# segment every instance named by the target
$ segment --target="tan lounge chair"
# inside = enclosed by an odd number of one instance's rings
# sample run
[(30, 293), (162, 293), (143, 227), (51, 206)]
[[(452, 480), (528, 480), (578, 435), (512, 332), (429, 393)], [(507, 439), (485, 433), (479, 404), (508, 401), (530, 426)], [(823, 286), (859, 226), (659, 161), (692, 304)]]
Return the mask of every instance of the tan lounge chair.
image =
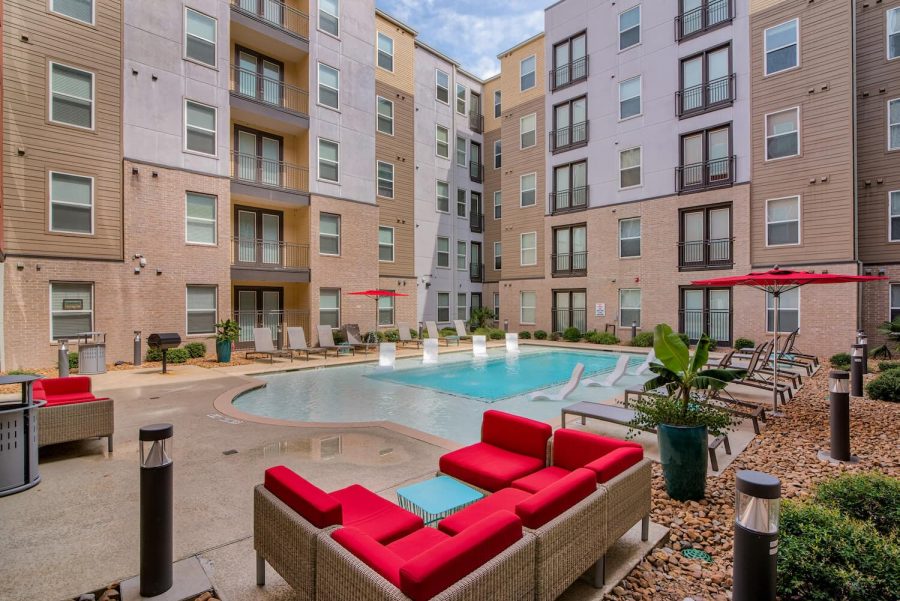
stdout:
[(421, 345), (421, 339), (413, 338), (410, 333), (411, 329), (408, 324), (403, 323), (399, 323), (398, 326), (399, 344), (402, 346), (408, 344), (415, 344), (418, 349)]
[(376, 343), (363, 342), (361, 336), (358, 324), (345, 324), (344, 329), (347, 341), (354, 348), (361, 348), (366, 355), (370, 349), (376, 349), (378, 345), (377, 341)]
[[(327, 325), (317, 325), (318, 345), (320, 349), (333, 350), (337, 356), (340, 347), (335, 344), (331, 327)], [(351, 353), (355, 354), (354, 347), (349, 346)]]
[(253, 355), (267, 357), (274, 363), (274, 356), (287, 357), (293, 361), (293, 352), (286, 350), (280, 350), (275, 347), (272, 337), (272, 333), (270, 329), (266, 327), (260, 328), (253, 328), (253, 339), (254, 349), (246, 352), (245, 356), (248, 360)]
[(433, 321), (426, 321), (425, 323), (427, 332), (430, 339), (431, 338), (439, 341), (443, 341), (445, 345), (449, 346), (449, 341), (454, 340), (458, 346), (459, 344), (459, 339), (457, 336), (445, 337), (440, 336), (439, 331), (435, 322)]
[(306, 340), (304, 327), (287, 327), (288, 345), (287, 350), (292, 353), (304, 353), (308, 361), (310, 354), (321, 354), (327, 357), (327, 349), (315, 347), (309, 347)]

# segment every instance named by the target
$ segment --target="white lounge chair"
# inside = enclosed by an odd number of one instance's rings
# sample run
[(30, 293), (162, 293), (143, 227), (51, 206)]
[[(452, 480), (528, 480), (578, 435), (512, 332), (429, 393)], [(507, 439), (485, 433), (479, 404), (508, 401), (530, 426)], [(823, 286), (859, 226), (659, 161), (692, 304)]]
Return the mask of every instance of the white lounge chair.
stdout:
[(507, 333), (505, 337), (506, 341), (506, 349), (507, 353), (519, 353), (518, 338), (518, 333)]
[(274, 362), (274, 356), (289, 357), (293, 362), (293, 353), (290, 351), (282, 351), (275, 348), (272, 336), (272, 331), (266, 327), (260, 328), (253, 328), (253, 336), (254, 350), (246, 352), (245, 357), (249, 360), (252, 355), (268, 357), (270, 362)]
[(539, 400), (562, 401), (577, 388), (585, 367), (583, 363), (577, 363), (569, 380), (565, 386), (557, 394), (551, 394), (544, 391), (540, 391), (532, 394), (531, 400)]
[(304, 327), (287, 327), (288, 346), (287, 350), (293, 353), (305, 353), (306, 359), (309, 359), (310, 354), (322, 354), (327, 357), (327, 349), (315, 347), (309, 347), (306, 340)]
[(438, 363), (438, 339), (434, 338), (428, 338), (423, 340), (423, 364), (434, 364)]
[(463, 320), (454, 320), (453, 322), (456, 332), (458, 340), (469, 339), (471, 336), (466, 330)]
[(641, 375), (648, 370), (651, 363), (655, 362), (656, 359), (655, 350), (651, 349), (643, 362), (633, 371), (631, 375)]
[(473, 355), (476, 357), (488, 357), (486, 342), (487, 342), (487, 337), (483, 335), (476, 335), (472, 337), (473, 343)]
[(396, 343), (380, 343), (379, 348), (379, 367), (381, 368), (394, 369), (396, 358)]
[(624, 376), (629, 359), (628, 355), (622, 354), (618, 360), (613, 371), (604, 380), (600, 381), (592, 379), (585, 379), (583, 383), (586, 386), (612, 387)]

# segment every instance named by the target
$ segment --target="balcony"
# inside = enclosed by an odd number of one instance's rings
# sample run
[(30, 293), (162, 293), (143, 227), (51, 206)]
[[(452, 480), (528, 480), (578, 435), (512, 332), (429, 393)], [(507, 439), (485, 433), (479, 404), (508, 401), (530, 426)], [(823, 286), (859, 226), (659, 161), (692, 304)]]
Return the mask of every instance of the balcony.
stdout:
[(676, 92), (676, 112), (678, 117), (682, 118), (704, 113), (724, 107), (732, 105), (735, 98), (735, 73), (728, 76), (723, 77)]
[(564, 151), (586, 145), (589, 138), (589, 120), (578, 123), (551, 131), (549, 135), (549, 140), (551, 152), (555, 153)]
[(231, 170), (231, 191), (233, 195), (249, 196), (257, 199), (296, 206), (309, 206), (309, 181), (307, 168), (259, 156), (244, 154), (234, 151), (232, 155)]
[(553, 277), (572, 277), (585, 276), (587, 271), (587, 251), (575, 252), (551, 255), (551, 268)]
[(581, 187), (549, 193), (551, 215), (556, 214), (579, 211), (587, 208), (589, 196), (589, 185)]
[(469, 111), (469, 127), (472, 132), (480, 134), (484, 132), (484, 119), (483, 115), (479, 112), (473, 111)]
[(562, 308), (552, 307), (552, 332), (561, 332), (570, 327), (575, 327), (583, 332), (587, 329), (586, 324), (586, 308)]
[(287, 131), (294, 133), (307, 129), (309, 125), (308, 109), (308, 92), (300, 88), (234, 65), (232, 68), (230, 86), (231, 98), (231, 113), (234, 118), (250, 123), (264, 130)]
[(469, 268), (470, 282), (483, 282), (484, 274), (484, 267), (483, 263), (471, 262)]
[(470, 217), (469, 215), (470, 225), (470, 231), (473, 233), (482, 233), (484, 230), (484, 217), (483, 213), (472, 211), (470, 211)]
[(690, 241), (683, 241), (678, 243), (678, 261), (679, 271), (718, 269), (729, 269), (733, 267), (733, 238), (722, 238), (720, 239), (709, 239)]
[(587, 80), (589, 69), (589, 57), (585, 56), (559, 66), (549, 72), (549, 83), (551, 92), (582, 81)]
[(731, 332), (732, 312), (728, 309), (680, 309), (679, 314), (679, 331), (688, 335), (691, 343), (695, 343), (703, 333), (707, 333), (708, 336), (722, 346), (731, 346)]
[(231, 248), (231, 263), (232, 279), (243, 280), (294, 282), (309, 282), (309, 246), (305, 244), (297, 244), (274, 240), (233, 237)]
[(676, 168), (676, 186), (678, 193), (686, 193), (730, 186), (734, 183), (734, 171), (736, 156), (731, 156), (683, 166)]
[[(254, 349), (253, 339), (253, 328), (268, 327), (272, 333), (272, 338), (276, 348), (284, 348), (287, 344), (287, 327), (303, 327), (307, 337), (310, 337), (310, 315), (308, 310), (266, 310), (262, 311), (246, 310), (233, 311), (233, 318), (239, 325), (239, 334), (235, 344), (235, 349), (240, 350)], [(308, 344), (313, 342), (307, 338)]]
[(729, 22), (733, 19), (734, 13), (732, 4), (734, 0), (704, 0), (699, 7), (679, 15), (675, 19), (675, 29), (676, 41), (681, 41), (701, 34), (711, 29)]
[(470, 180), (475, 183), (482, 183), (484, 178), (484, 166), (482, 163), (475, 161), (471, 161), (469, 164), (469, 172)]
[(297, 51), (309, 53), (309, 15), (278, 0), (230, 0), (232, 12), (232, 39), (237, 42), (254, 40), (254, 48), (270, 56), (284, 60), (297, 60), (297, 56), (291, 57), (291, 53)]

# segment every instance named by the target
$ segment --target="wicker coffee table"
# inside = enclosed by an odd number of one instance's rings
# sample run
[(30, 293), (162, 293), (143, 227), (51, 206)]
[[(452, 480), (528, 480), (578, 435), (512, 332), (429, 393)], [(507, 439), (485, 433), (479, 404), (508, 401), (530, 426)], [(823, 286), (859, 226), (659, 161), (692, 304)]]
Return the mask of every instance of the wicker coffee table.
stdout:
[(421, 517), (426, 524), (432, 524), (481, 499), (484, 495), (480, 492), (453, 478), (446, 476), (439, 476), (433, 479), (417, 483), (397, 490), (399, 505), (403, 508)]

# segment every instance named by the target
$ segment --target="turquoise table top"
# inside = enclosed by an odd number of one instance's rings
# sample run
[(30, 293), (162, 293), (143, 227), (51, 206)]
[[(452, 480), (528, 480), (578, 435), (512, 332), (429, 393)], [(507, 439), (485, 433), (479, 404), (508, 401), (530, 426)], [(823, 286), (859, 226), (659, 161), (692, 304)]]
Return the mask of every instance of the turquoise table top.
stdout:
[(453, 478), (445, 476), (438, 477), (398, 489), (397, 493), (400, 506), (420, 516), (427, 524), (440, 519), (484, 497), (482, 493)]

